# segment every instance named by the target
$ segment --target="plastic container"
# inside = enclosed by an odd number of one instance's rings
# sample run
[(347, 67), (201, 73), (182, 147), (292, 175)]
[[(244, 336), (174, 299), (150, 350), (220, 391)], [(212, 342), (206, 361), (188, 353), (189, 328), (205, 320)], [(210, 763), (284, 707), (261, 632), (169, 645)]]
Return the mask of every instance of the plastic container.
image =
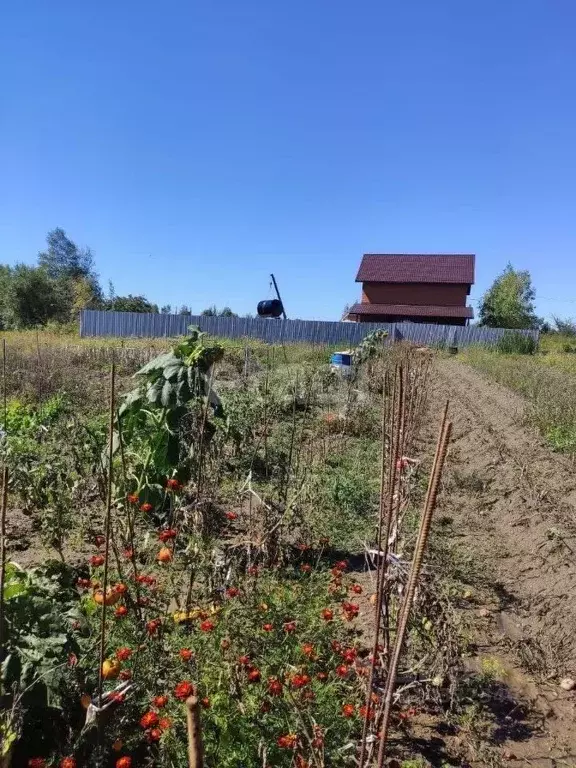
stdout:
[(277, 299), (271, 299), (260, 301), (257, 306), (257, 314), (261, 317), (266, 317), (279, 318), (283, 313), (283, 306), (281, 301)]

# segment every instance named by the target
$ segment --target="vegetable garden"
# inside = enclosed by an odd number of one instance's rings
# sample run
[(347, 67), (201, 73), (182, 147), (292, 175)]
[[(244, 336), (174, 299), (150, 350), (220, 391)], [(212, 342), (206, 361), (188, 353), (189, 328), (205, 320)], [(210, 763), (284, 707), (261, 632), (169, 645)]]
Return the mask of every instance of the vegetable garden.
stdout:
[[(423, 559), (450, 429), (444, 413), (436, 456), (428, 473), (422, 471), (432, 457), (415, 456), (426, 403), (430, 358), (410, 349), (386, 347), (377, 335), (356, 350), (353, 377), (342, 378), (317, 354), (290, 360), (285, 350), (260, 347), (254, 352), (210, 342), (194, 329), (190, 335), (142, 366), (131, 379), (124, 363), (97, 369), (98, 395), (46, 380), (33, 392), (15, 370), (4, 372), (3, 482), (0, 723), (2, 768), (61, 766), (169, 767), (199, 765), (233, 768), (381, 765), (393, 755), (410, 758), (406, 732), (416, 707), (444, 712), (457, 640), (447, 633), (441, 592), (430, 573), (422, 574)], [(20, 565), (16, 537), (6, 532), (18, 515), (30, 524), (37, 555)], [(199, 709), (202, 743), (189, 744), (186, 702)], [(9, 370), (13, 361), (8, 347), (4, 360)]]

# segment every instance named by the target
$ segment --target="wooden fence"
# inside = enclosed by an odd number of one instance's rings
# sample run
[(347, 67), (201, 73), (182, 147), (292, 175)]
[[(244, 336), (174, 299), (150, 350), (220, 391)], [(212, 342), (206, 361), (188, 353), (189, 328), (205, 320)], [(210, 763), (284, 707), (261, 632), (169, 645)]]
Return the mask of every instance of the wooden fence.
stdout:
[[(80, 337), (169, 338), (186, 335), (190, 325), (196, 325), (212, 336), (231, 338), (256, 338), (272, 344), (289, 343), (307, 343), (321, 346), (356, 345), (368, 334), (379, 329), (385, 329), (394, 341), (406, 340), (416, 344), (434, 347), (463, 347), (475, 344), (491, 346), (496, 344), (507, 330), (471, 326), (467, 327), (404, 322), (388, 324), (245, 318), (193, 316), (151, 313), (136, 313), (83, 310), (80, 316)], [(519, 331), (519, 333), (538, 339), (538, 331)]]

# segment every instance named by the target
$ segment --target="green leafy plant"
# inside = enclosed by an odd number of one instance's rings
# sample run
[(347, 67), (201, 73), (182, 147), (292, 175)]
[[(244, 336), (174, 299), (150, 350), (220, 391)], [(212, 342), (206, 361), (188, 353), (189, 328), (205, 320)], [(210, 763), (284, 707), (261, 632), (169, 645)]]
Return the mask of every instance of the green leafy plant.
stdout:
[[(126, 395), (119, 411), (119, 423), (121, 431), (116, 433), (115, 446), (117, 453), (123, 443), (133, 493), (140, 495), (142, 502), (160, 503), (163, 491), (163, 480), (174, 475), (185, 481), (190, 477), (192, 461), (197, 461), (202, 439), (211, 435), (215, 429), (209, 416), (223, 414), (220, 400), (210, 383), (210, 369), (223, 355), (219, 345), (206, 346), (200, 330), (192, 326), (190, 335), (167, 353), (161, 354), (148, 363), (135, 374), (139, 386)], [(191, 424), (185, 425), (185, 416), (194, 416), (196, 428), (202, 423), (201, 440), (189, 442), (185, 452), (181, 451), (184, 429), (191, 431)]]
[(4, 630), (5, 643), (0, 671), (1, 690), (0, 700), (3, 717), (0, 726), (11, 743), (15, 742), (14, 735), (23, 737), (20, 742), (21, 750), (26, 753), (32, 731), (34, 747), (56, 745), (58, 731), (65, 732), (67, 719), (74, 710), (70, 697), (77, 685), (73, 680), (71, 660), (80, 648), (72, 630), (73, 622), (80, 617), (71, 570), (55, 562), (42, 568), (24, 570), (14, 563), (7, 563), (4, 590), (5, 623)]
[[(6, 429), (0, 447), (3, 458), (9, 470), (10, 488), (17, 493), (27, 510), (34, 514), (45, 544), (56, 548), (61, 555), (65, 540), (71, 529), (75, 500), (83, 471), (84, 463), (83, 446), (76, 440), (77, 425), (67, 421), (68, 413), (66, 400), (60, 395), (49, 399), (39, 408), (12, 401), (7, 410)], [(62, 439), (65, 430), (67, 440)]]

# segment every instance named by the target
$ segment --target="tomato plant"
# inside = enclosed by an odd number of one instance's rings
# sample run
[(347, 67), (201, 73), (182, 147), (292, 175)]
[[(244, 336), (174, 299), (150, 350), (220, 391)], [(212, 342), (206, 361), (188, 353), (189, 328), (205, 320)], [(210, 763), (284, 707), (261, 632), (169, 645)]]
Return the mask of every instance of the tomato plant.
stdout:
[[(111, 536), (106, 585), (104, 579), (106, 547), (99, 513), (90, 520), (90, 554), (82, 553), (74, 579), (69, 568), (44, 572), (11, 570), (6, 586), (11, 650), (5, 661), (4, 713), (4, 741), (18, 742), (18, 759), (43, 760), (51, 767), (74, 759), (78, 765), (179, 766), (187, 762), (185, 699), (193, 692), (200, 698), (207, 764), (229, 767), (353, 765), (354, 744), (360, 734), (367, 649), (362, 649), (353, 625), (359, 608), (345, 562), (330, 563), (324, 557), (332, 533), (344, 541), (359, 533), (362, 515), (369, 519), (374, 474), (361, 451), (351, 466), (339, 459), (337, 434), (329, 451), (319, 451), (317, 404), (336, 380), (304, 366), (294, 376), (272, 369), (240, 387), (230, 384), (217, 395), (213, 367), (222, 360), (222, 349), (195, 330), (170, 351), (155, 358), (135, 373), (136, 387), (123, 398), (115, 420)], [(105, 496), (104, 414), (91, 414), (87, 420), (57, 418), (37, 441), (23, 428), (9, 440), (12, 489), (38, 514), (46, 542), (59, 547), (77, 522), (74, 513), (89, 484)], [(38, 742), (30, 739), (41, 720), (47, 733)], [(98, 668), (102, 625), (104, 629), (104, 664)], [(103, 711), (99, 713), (99, 676), (103, 677)], [(358, 480), (355, 475), (359, 465), (366, 464)]]

